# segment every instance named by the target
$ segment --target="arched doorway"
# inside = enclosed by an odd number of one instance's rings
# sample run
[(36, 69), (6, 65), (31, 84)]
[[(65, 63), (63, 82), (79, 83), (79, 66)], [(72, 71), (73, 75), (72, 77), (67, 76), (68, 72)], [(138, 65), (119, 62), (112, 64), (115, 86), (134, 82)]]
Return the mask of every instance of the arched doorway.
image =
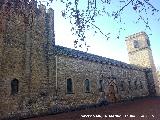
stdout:
[(108, 87), (108, 89), (106, 93), (108, 94), (106, 94), (108, 102), (116, 102), (117, 100), (116, 93), (117, 95), (117, 88), (115, 84), (110, 84)]

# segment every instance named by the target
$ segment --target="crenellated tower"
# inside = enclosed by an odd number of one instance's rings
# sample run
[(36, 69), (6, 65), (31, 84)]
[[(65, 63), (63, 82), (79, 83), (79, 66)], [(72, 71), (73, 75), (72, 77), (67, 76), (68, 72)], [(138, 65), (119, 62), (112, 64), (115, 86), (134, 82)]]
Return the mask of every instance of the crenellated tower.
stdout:
[(10, 114), (15, 114), (21, 111), (27, 114), (30, 114), (26, 112), (31, 110), (35, 112), (41, 109), (40, 103), (44, 103), (42, 108), (46, 108), (50, 104), (43, 101), (49, 101), (50, 99), (47, 94), (50, 89), (51, 80), (53, 81), (50, 74), (51, 73), (53, 74), (49, 67), (49, 61), (54, 63), (54, 59), (50, 60), (48, 54), (49, 50), (53, 47), (55, 43), (54, 26), (54, 12), (51, 8), (47, 11), (45, 5), (40, 5), (37, 8), (37, 4), (35, 0), (30, 1), (28, 0), (2, 0), (0, 3), (0, 63), (0, 118), (6, 116)]

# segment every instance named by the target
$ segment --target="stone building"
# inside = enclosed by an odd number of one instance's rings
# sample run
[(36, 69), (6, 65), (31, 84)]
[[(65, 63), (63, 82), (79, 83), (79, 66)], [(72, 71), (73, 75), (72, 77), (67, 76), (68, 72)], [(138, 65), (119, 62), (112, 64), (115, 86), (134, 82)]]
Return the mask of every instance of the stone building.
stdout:
[(155, 95), (154, 63), (153, 60), (148, 37), (146, 33), (142, 32), (135, 34), (126, 38), (126, 45), (127, 43), (129, 57), (131, 64), (124, 63), (119, 61), (91, 54), (56, 45), (55, 46), (54, 23), (54, 12), (51, 8), (46, 12), (45, 6), (41, 5), (37, 8), (36, 2), (25, 2), (25, 0), (21, 0), (17, 3), (9, 0), (4, 0), (3, 5), (0, 5), (0, 69), (0, 119), (17, 118), (22, 118), (45, 114), (56, 113), (65, 110), (95, 105), (106, 102), (108, 103), (134, 99), (138, 97), (143, 97), (151, 95)]

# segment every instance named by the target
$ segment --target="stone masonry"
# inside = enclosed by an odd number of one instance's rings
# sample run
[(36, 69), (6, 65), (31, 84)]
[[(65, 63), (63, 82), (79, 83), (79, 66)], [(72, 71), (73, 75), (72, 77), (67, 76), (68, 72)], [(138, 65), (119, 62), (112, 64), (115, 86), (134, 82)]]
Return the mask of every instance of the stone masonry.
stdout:
[[(152, 70), (154, 81), (152, 81), (152, 85), (155, 86), (157, 92), (156, 92), (158, 96), (160, 94), (159, 91), (159, 84), (158, 79), (156, 73), (156, 68), (153, 60), (152, 51), (150, 47), (151, 46), (150, 43), (148, 35), (144, 32), (140, 32), (138, 33), (137, 33), (133, 35), (126, 37), (126, 42), (128, 51), (129, 59), (130, 63), (135, 65), (149, 68)], [(134, 45), (136, 44), (137, 46)]]
[(52, 9), (46, 10), (45, 6), (41, 5), (37, 8), (36, 1), (28, 2), (24, 0), (17, 2), (10, 0), (3, 0), (0, 4), (0, 119), (14, 119), (24, 118), (46, 114), (51, 114), (61, 112), (65, 110), (75, 109), (103, 103), (112, 103), (126, 100), (130, 100), (139, 97), (143, 97), (151, 95), (155, 95), (154, 68), (154, 63), (151, 54), (151, 50), (148, 43), (149, 39), (144, 32), (136, 33), (141, 35), (138, 39), (139, 43), (142, 45), (133, 49), (134, 43), (132, 37), (128, 37), (126, 41), (127, 45), (131, 64), (124, 63), (119, 61), (91, 54), (56, 45), (55, 46), (54, 23), (54, 12)]

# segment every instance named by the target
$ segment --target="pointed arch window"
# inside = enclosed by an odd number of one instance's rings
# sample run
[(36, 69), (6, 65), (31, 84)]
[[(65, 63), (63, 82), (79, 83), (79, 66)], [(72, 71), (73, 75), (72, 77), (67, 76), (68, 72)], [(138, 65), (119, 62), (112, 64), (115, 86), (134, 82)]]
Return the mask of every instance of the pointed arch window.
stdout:
[(18, 94), (19, 88), (19, 81), (17, 79), (13, 79), (11, 82), (11, 95), (15, 95)]

